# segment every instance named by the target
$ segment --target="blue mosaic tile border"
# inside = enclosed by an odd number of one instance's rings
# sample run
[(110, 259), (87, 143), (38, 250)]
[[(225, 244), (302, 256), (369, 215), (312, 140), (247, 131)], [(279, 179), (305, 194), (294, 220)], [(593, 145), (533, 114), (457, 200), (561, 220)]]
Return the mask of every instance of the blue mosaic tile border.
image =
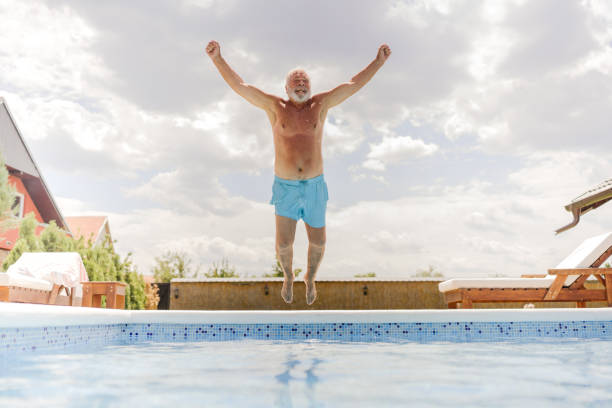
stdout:
[(127, 343), (132, 343), (144, 341), (165, 342), (206, 341), (271, 340), (302, 340), (315, 339), (327, 341), (364, 342), (383, 342), (406, 341), (431, 342), (445, 341), (458, 342), (485, 341), (503, 341), (511, 339), (566, 338), (612, 338), (612, 322), (608, 321), (528, 322), (459, 322), (437, 323), (328, 323), (306, 324), (162, 324), (130, 324), (122, 325), (123, 340)]
[(612, 321), (578, 321), (556, 322), (521, 321), (517, 322), (458, 322), (436, 323), (326, 323), (302, 324), (120, 324), (22, 328), (0, 328), (0, 358), (5, 359), (13, 355), (81, 350), (92, 350), (99, 346), (157, 342), (228, 341), (255, 340), (283, 340), (300, 341), (312, 339), (327, 341), (360, 342), (402, 342), (406, 341), (425, 342), (493, 342), (513, 340), (533, 340), (551, 338), (587, 338), (612, 339)]
[(74, 350), (78, 348), (89, 348), (122, 342), (122, 334), (119, 325), (108, 324), (110, 325), (87, 325), (17, 328), (0, 328), (0, 356), (4, 357), (12, 354), (69, 350)]

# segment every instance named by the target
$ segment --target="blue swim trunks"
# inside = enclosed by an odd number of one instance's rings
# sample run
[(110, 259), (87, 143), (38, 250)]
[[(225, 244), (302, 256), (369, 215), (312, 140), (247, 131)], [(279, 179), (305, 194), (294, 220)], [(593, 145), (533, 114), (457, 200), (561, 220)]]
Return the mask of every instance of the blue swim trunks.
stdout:
[(273, 187), (273, 194), (270, 204), (275, 205), (275, 214), (296, 220), (303, 219), (305, 223), (314, 228), (320, 228), (325, 226), (325, 219), (328, 196), (328, 190), (323, 175), (309, 179), (303, 180), (289, 180), (280, 178), (275, 176)]

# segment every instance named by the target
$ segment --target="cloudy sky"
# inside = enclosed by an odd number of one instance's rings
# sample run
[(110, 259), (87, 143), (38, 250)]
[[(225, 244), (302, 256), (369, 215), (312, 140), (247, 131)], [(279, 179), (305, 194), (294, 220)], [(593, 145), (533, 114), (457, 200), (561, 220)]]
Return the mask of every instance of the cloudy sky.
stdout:
[[(227, 61), (246, 81), (270, 93), (283, 95), (285, 74), (297, 65), (308, 69), (315, 94), (348, 80), (375, 57), (379, 44), (388, 43), (394, 54), (366, 87), (329, 113), (324, 135), (325, 176), (330, 190), (327, 250), (319, 278), (350, 277), (357, 273), (375, 272), (379, 277), (408, 277), (431, 265), (448, 277), (538, 274), (555, 265), (586, 237), (612, 230), (612, 204), (585, 215), (577, 227), (556, 237), (553, 231), (572, 220), (562, 205), (612, 175), (612, 6), (607, 1), (475, 1), (279, 1), (198, 0), (166, 1), (0, 0), (0, 94), (6, 101), (64, 215), (106, 214), (121, 254), (133, 253), (140, 272), (149, 273), (155, 256), (171, 248), (185, 251), (204, 268), (226, 256), (242, 275), (259, 275), (270, 270), (274, 260), (274, 209), (269, 203), (273, 176), (273, 143), (266, 115), (234, 94), (222, 79), (203, 50), (209, 40), (217, 40)], [(295, 266), (305, 268), (307, 243), (302, 222), (296, 237)]]

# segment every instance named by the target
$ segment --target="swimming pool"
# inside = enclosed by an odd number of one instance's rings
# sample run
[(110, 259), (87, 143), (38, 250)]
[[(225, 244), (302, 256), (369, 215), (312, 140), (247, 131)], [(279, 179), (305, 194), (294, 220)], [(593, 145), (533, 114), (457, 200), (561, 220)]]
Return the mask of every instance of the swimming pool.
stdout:
[(27, 305), (4, 304), (0, 306), (0, 345), (3, 365), (0, 386), (0, 406), (126, 406), (134, 404), (153, 406), (326, 406), (476, 406), (601, 406), (612, 402), (612, 370), (611, 311), (607, 309), (572, 309), (330, 312), (135, 312)]

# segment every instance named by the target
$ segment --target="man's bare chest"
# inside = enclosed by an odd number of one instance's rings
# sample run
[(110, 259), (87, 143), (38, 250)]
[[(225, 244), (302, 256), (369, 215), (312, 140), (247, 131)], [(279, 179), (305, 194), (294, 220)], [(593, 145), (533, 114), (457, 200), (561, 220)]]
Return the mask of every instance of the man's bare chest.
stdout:
[(276, 113), (275, 133), (286, 136), (290, 136), (298, 134), (302, 134), (315, 135), (320, 133), (323, 125), (321, 115), (320, 105), (313, 103), (298, 109), (291, 105), (287, 104), (283, 107), (282, 103)]

